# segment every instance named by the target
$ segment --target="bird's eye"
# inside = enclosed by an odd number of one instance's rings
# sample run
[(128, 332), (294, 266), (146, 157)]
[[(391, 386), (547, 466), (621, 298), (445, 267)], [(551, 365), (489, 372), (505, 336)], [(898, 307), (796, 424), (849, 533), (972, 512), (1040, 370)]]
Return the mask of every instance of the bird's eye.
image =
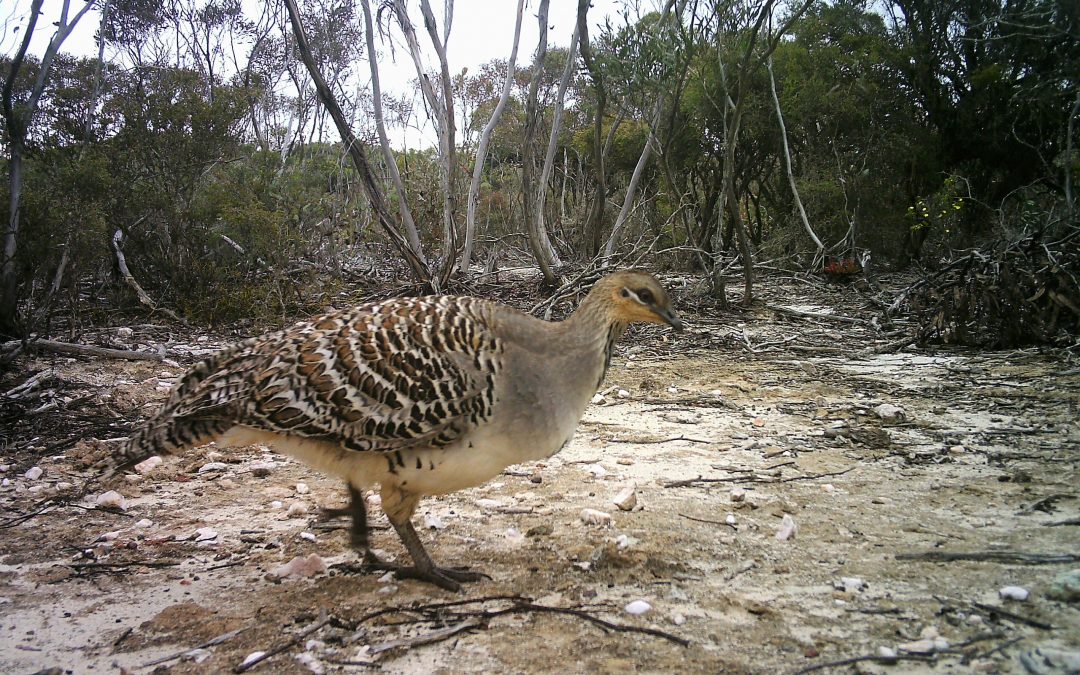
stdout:
[(636, 294), (641, 302), (646, 303), (652, 303), (654, 299), (653, 293), (647, 289), (639, 289)]

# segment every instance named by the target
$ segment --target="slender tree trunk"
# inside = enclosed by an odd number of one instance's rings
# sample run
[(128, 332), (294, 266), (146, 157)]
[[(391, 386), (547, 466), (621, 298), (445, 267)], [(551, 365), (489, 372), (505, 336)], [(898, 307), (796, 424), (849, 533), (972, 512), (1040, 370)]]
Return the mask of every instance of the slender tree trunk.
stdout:
[(628, 220), (639, 183), (644, 170), (652, 154), (654, 142), (652, 130), (658, 126), (662, 108), (662, 99), (658, 99), (655, 105), (645, 145), (636, 164), (626, 191), (621, 209), (611, 233), (604, 247), (604, 258), (610, 258), (614, 253), (620, 242), (622, 230)]
[(591, 0), (578, 0), (577, 23), (579, 38), (579, 49), (586, 67), (590, 74), (595, 94), (595, 110), (593, 136), (596, 191), (591, 210), (585, 224), (583, 242), (583, 253), (590, 258), (596, 255), (600, 249), (607, 190), (606, 175), (602, 142), (603, 134), (603, 121), (606, 105), (606, 92), (602, 75), (593, 57), (588, 30), (587, 14)]
[(480, 186), (490, 138), (504, 110), (512, 88), (524, 8), (524, 0), (518, 0), (514, 38), (512, 49), (507, 66), (507, 70), (499, 100), (479, 139), (467, 200), (467, 209), (465, 241), (460, 263), (460, 269), (467, 274), (474, 253), (476, 233), (476, 210), (478, 202)]
[[(549, 182), (553, 169), (558, 137), (561, 127), (566, 90), (577, 59), (578, 30), (575, 26), (567, 52), (567, 61), (560, 81), (553, 115), (552, 126), (545, 155), (544, 163), (538, 183), (536, 210), (537, 228), (541, 242), (541, 246), (550, 253), (552, 264), (562, 265), (557, 252), (550, 242), (545, 221), (545, 205)], [(563, 199), (565, 199), (565, 175), (563, 185)]]
[(525, 133), (523, 149), (521, 181), (522, 185), (523, 219), (525, 220), (529, 246), (543, 275), (545, 283), (552, 287), (555, 283), (555, 277), (551, 269), (552, 263), (549, 251), (545, 249), (537, 225), (533, 187), (534, 160), (536, 131), (539, 124), (539, 113), (537, 100), (540, 80), (543, 74), (547, 45), (549, 0), (541, 0), (538, 9), (538, 19), (540, 35), (533, 65), (533, 74), (525, 105)]
[(332, 118), (355, 166), (378, 222), (392, 243), (406, 260), (416, 280), (432, 285), (434, 291), (438, 291), (437, 279), (430, 275), (426, 266), (399, 231), (388, 210), (383, 193), (376, 179), (366, 155), (367, 146), (355, 136), (344, 115), (315, 62), (303, 27), (295, 0), (285, 0), (287, 9), (301, 57), (310, 73), (320, 99)]
[(825, 247), (810, 225), (804, 206), (799, 194), (792, 166), (791, 156), (786, 128), (778, 95), (772, 65), (771, 55), (766, 62), (769, 75), (772, 97), (781, 133), (784, 162), (788, 180), (800, 219), (808, 235), (814, 243), (816, 248), (814, 261), (815, 265), (823, 258)]
[(1076, 98), (1069, 115), (1067, 125), (1066, 150), (1064, 166), (1064, 179), (1066, 202), (1067, 208), (1070, 218), (1074, 217), (1076, 212), (1073, 189), (1072, 167), (1073, 161), (1073, 140), (1075, 129), (1075, 121), (1080, 112), (1080, 91), (1078, 91)]
[(407, 239), (420, 261), (427, 265), (418, 231), (410, 209), (404, 184), (386, 132), (382, 102), (380, 80), (369, 0), (362, 0), (361, 4), (363, 9), (365, 25), (365, 37), (370, 68), (373, 103), (373, 113), (384, 161), (397, 193), (399, 206), (399, 214)]

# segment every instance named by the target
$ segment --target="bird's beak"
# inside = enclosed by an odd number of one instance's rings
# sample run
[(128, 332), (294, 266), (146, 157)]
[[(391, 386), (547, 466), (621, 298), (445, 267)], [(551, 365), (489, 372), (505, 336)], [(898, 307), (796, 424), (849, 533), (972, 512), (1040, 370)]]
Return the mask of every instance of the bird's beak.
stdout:
[(655, 309), (657, 315), (666, 323), (672, 327), (675, 331), (680, 332), (684, 329), (684, 324), (680, 317), (671, 310), (665, 309)]

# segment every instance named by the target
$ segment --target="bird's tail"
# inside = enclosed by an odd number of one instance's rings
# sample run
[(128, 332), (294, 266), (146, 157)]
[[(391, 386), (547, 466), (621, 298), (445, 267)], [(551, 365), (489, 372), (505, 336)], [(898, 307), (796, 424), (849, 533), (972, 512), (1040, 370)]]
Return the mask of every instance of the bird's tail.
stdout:
[(223, 367), (246, 355), (243, 351), (247, 344), (242, 344), (218, 353), (194, 366), (175, 387), (164, 407), (143, 427), (134, 431), (125, 445), (101, 462), (97, 467), (105, 478), (117, 474), (155, 455), (175, 454), (189, 448), (210, 442), (236, 424), (236, 403), (242, 396), (244, 386), (235, 370)]

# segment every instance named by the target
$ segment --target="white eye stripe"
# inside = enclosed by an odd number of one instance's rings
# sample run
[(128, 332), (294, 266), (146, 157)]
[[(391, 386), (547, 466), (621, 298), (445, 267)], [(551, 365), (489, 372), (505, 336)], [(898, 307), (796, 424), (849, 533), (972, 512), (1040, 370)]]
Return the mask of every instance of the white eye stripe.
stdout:
[(637, 302), (642, 305), (647, 306), (647, 303), (642, 300), (635, 291), (629, 288), (624, 288), (623, 293), (624, 297), (628, 297), (633, 299)]

